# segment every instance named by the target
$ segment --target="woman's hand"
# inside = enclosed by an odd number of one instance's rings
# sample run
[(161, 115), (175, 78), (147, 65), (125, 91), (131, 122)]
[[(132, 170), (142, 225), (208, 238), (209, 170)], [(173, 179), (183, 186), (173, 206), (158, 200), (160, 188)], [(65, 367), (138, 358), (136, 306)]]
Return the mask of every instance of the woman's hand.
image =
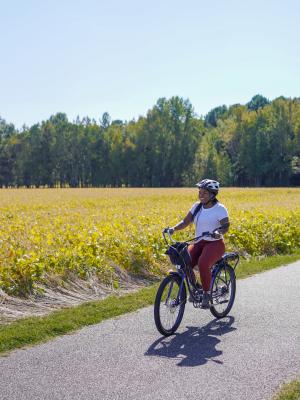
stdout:
[(222, 237), (221, 233), (217, 231), (214, 231), (211, 236), (215, 239), (221, 239)]
[(169, 233), (171, 236), (174, 232), (176, 230), (172, 227), (168, 227), (164, 229), (164, 233)]

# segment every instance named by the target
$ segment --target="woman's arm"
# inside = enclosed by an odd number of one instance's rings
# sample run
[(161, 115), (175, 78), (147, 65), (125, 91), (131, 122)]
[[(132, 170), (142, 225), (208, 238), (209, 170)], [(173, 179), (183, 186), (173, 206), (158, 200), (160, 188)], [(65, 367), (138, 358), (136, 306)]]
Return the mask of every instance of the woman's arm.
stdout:
[(218, 230), (219, 233), (224, 234), (228, 232), (230, 224), (229, 219), (228, 217), (221, 219), (220, 222), (220, 228)]
[(189, 211), (185, 218), (173, 227), (171, 229), (174, 231), (181, 230), (185, 228), (193, 222), (193, 216), (191, 212)]
[(220, 239), (222, 234), (224, 234), (228, 232), (229, 226), (230, 225), (228, 217), (227, 217), (220, 220), (220, 228), (219, 228), (213, 232), (213, 237), (216, 239)]

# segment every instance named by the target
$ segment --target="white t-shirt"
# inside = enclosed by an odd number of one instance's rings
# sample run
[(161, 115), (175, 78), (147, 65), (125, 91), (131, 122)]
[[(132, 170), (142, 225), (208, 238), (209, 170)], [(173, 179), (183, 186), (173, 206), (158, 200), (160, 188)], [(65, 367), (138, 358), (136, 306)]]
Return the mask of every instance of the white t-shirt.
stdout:
[[(195, 232), (196, 237), (201, 236), (203, 232), (208, 232), (212, 233), (216, 229), (220, 227), (220, 220), (224, 219), (224, 218), (228, 217), (228, 212), (225, 206), (218, 202), (213, 207), (209, 208), (204, 208), (202, 207), (195, 217), (193, 222), (194, 222), (196, 229), (196, 234)], [(199, 240), (205, 240), (210, 241), (221, 240), (219, 239), (215, 239), (209, 236), (205, 236)], [(199, 203), (199, 201), (192, 206), (190, 210), (191, 213), (194, 214), (194, 212)]]

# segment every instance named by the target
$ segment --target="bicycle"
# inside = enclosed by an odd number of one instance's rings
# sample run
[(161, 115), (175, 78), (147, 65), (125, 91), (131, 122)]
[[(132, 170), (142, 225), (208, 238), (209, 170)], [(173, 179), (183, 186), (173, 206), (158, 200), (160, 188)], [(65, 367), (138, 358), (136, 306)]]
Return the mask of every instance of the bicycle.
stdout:
[[(213, 236), (213, 233), (203, 232), (201, 236), (181, 242), (177, 242), (173, 240), (169, 231), (166, 228), (163, 232), (163, 236), (168, 248), (166, 253), (169, 257), (172, 264), (176, 266), (176, 271), (170, 270), (168, 274), (163, 280), (160, 285), (157, 292), (154, 305), (154, 319), (157, 330), (164, 336), (169, 336), (175, 333), (181, 323), (183, 316), (187, 299), (187, 289), (194, 308), (200, 308), (202, 299), (203, 291), (201, 286), (197, 281), (191, 265), (191, 259), (188, 250), (188, 243), (198, 240), (205, 236)], [(219, 319), (225, 317), (230, 311), (234, 302), (236, 290), (236, 280), (235, 269), (239, 261), (239, 255), (234, 252), (230, 252), (223, 255), (212, 268), (212, 278), (210, 290), (210, 311), (214, 317)], [(235, 262), (234, 266), (229, 265), (229, 261)], [(165, 238), (168, 234), (169, 241)]]

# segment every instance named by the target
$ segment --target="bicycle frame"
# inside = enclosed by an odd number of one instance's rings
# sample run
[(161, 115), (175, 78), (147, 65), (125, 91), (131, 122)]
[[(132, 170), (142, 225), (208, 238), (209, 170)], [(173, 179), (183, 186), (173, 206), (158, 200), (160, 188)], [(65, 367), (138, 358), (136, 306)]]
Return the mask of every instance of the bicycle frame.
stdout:
[[(189, 294), (193, 296), (193, 292), (192, 289), (196, 289), (196, 281), (194, 275), (189, 266), (182, 267), (178, 266), (176, 266), (177, 271), (170, 270), (169, 273), (170, 275), (174, 275), (180, 278), (180, 285), (178, 293), (176, 298), (176, 302), (178, 302), (181, 297), (183, 286), (186, 281), (186, 284)], [(172, 286), (171, 286), (168, 293), (167, 297), (167, 301), (168, 299), (172, 290)]]

